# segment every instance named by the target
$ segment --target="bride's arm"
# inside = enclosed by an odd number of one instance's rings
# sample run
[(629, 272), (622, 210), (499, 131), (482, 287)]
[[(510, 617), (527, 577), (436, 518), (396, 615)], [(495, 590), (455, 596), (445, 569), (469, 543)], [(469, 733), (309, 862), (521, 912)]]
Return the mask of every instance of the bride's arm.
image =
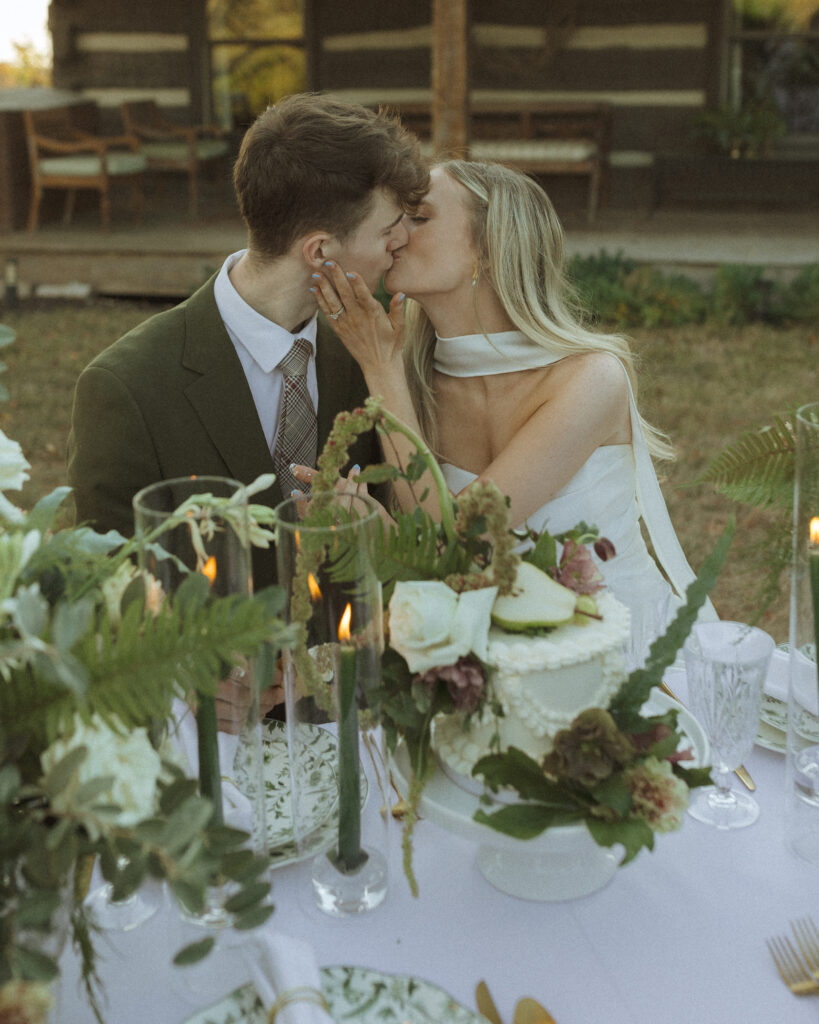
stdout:
[[(360, 367), (371, 396), (379, 396), (385, 408), (420, 436), (421, 431), (413, 406), (406, 378), (402, 354), (404, 329), (403, 294), (393, 295), (388, 315), (357, 274), (344, 272), (337, 262), (329, 261), (323, 266), (324, 274), (313, 275), (313, 288), (319, 307), (328, 317), (341, 307), (345, 310), (338, 318), (329, 320), (333, 329)], [(433, 477), (426, 471), (423, 476), (411, 486), (402, 480), (396, 481), (393, 489), (403, 511), (410, 511), (421, 504), (424, 509), (436, 518), (440, 516)], [(390, 433), (382, 441), (385, 459), (394, 466), (405, 469), (415, 451), (414, 445), (402, 434)], [(426, 491), (427, 496), (424, 502), (418, 501)]]
[(602, 352), (589, 352), (566, 358), (553, 366), (544, 383), (543, 400), (502, 450), (480, 475), (479, 479), (493, 481), (502, 493), (510, 498), (510, 521), (517, 526), (558, 494), (599, 446), (608, 444), (629, 443), (631, 439), (628, 384), (624, 369), (615, 357)]

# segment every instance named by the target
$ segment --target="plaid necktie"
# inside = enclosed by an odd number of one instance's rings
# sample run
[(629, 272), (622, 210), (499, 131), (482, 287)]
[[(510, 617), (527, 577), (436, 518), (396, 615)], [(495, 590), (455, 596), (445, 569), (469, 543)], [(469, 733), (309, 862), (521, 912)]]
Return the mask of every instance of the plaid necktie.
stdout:
[(307, 490), (304, 484), (296, 479), (288, 467), (293, 463), (314, 467), (317, 455), (317, 418), (307, 386), (307, 368), (312, 345), (306, 340), (299, 338), (278, 365), (284, 377), (284, 385), (274, 460), (274, 467), (283, 495), (287, 498), (293, 489)]

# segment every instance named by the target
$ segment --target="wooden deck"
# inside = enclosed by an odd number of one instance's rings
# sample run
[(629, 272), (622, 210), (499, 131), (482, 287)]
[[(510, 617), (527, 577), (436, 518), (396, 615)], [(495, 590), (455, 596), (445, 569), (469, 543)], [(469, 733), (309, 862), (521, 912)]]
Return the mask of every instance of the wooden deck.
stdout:
[[(194, 221), (187, 218), (184, 183), (172, 180), (161, 193), (147, 195), (144, 223), (135, 224), (125, 194), (114, 204), (111, 230), (102, 230), (95, 202), (81, 205), (71, 226), (62, 225), (58, 205), (47, 211), (40, 229), (31, 235), (23, 231), (0, 233), (0, 272), (10, 258), (16, 260), (21, 298), (42, 286), (87, 285), (95, 294), (178, 298), (187, 295), (220, 266), (226, 255), (245, 245), (245, 232), (226, 182), (205, 182), (200, 216)], [(722, 263), (748, 263), (788, 274), (809, 263), (819, 262), (819, 211), (814, 207), (803, 211), (727, 212), (663, 208), (654, 211), (603, 209), (593, 225), (586, 224), (582, 207), (562, 213), (566, 229), (568, 254), (620, 253), (640, 261), (702, 277)]]

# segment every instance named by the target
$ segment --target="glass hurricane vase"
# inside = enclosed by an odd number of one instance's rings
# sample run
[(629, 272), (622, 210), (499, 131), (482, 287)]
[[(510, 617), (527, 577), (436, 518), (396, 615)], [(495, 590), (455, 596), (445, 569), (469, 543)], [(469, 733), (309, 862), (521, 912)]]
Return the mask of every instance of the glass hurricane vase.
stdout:
[[(377, 541), (381, 527), (377, 503), (367, 497), (329, 493), (288, 500), (277, 507), (277, 550), (279, 581), (287, 595), (289, 620), (302, 623), (304, 644), (284, 657), (287, 729), (290, 754), (294, 830), (302, 851), (319, 850), (313, 862), (312, 884), (316, 905), (328, 914), (339, 916), (361, 913), (380, 905), (387, 892), (387, 861), (376, 845), (362, 843), (360, 815), (367, 785), (359, 761), (359, 707), (380, 682), (380, 656), (383, 642), (382, 597), (376, 570)], [(314, 754), (330, 730), (336, 734), (333, 761), (320, 763)]]
[[(140, 561), (150, 598), (158, 592), (178, 599), (194, 573), (207, 579), (207, 594), (217, 598), (252, 594), (252, 585), (247, 498), (240, 484), (228, 478), (203, 476), (163, 480), (142, 490), (134, 498), (135, 522)], [(169, 735), (199, 779), (201, 793), (213, 802), (213, 823), (226, 824), (250, 833), (249, 845), (257, 855), (267, 852), (267, 838), (262, 737), (259, 694), (272, 680), (260, 679), (262, 659), (250, 662), (239, 655), (221, 657), (215, 693), (187, 693), (185, 699), (176, 701)], [(202, 925), (220, 927), (230, 923), (230, 915), (224, 908), (231, 888), (215, 880), (204, 912), (192, 915)]]
[(790, 619), (790, 674), (787, 745), (786, 796), (786, 839), (791, 848), (805, 859), (819, 866), (819, 673), (817, 668), (819, 640), (819, 402), (798, 409), (796, 419), (797, 440), (794, 497), (794, 521)]

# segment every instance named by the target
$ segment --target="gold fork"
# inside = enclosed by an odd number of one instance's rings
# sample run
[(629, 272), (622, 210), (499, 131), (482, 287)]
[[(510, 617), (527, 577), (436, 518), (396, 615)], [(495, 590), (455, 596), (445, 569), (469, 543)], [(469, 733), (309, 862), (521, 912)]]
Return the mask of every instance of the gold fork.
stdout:
[(794, 995), (802, 995), (819, 994), (819, 983), (811, 977), (810, 973), (787, 937), (767, 939), (767, 944), (781, 978)]
[(819, 930), (812, 919), (808, 917), (791, 923), (791, 927), (800, 950), (810, 972), (815, 980), (819, 981)]

